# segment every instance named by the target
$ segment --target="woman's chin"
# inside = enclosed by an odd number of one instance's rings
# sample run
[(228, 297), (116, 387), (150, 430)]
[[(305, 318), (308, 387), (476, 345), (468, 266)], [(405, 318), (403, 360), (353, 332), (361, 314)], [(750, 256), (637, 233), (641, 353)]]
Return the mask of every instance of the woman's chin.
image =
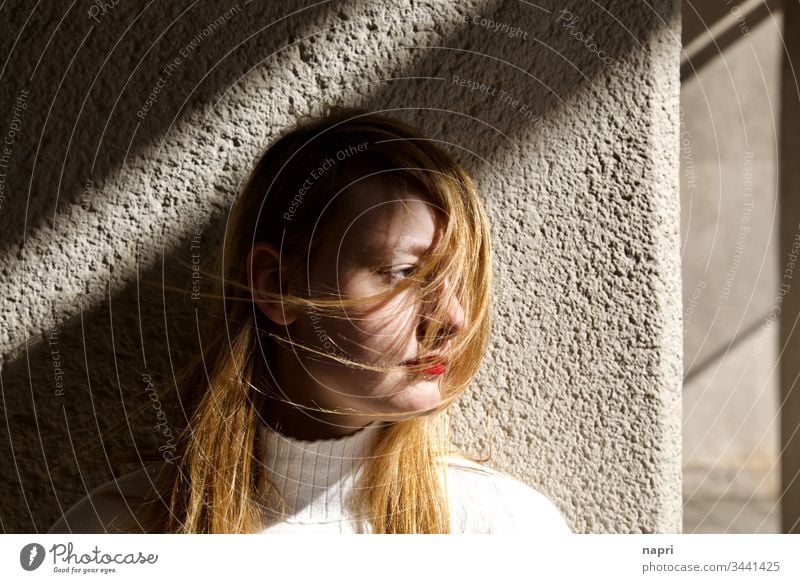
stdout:
[(407, 389), (396, 395), (391, 400), (391, 406), (399, 413), (407, 413), (409, 417), (431, 415), (442, 402), (438, 381), (433, 381), (422, 381), (408, 387)]

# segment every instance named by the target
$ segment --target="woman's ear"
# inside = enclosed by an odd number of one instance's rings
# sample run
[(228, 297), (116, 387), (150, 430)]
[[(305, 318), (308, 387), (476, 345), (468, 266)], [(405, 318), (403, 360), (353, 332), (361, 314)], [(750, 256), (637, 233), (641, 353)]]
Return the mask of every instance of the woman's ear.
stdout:
[(273, 300), (263, 299), (263, 292), (283, 295), (287, 293), (289, 288), (289, 282), (281, 279), (285, 272), (281, 273), (279, 251), (273, 244), (265, 242), (255, 243), (249, 254), (247, 265), (248, 282), (254, 302), (259, 309), (271, 320), (280, 325), (288, 325), (294, 322), (297, 316), (296, 310), (288, 306), (279, 300)]

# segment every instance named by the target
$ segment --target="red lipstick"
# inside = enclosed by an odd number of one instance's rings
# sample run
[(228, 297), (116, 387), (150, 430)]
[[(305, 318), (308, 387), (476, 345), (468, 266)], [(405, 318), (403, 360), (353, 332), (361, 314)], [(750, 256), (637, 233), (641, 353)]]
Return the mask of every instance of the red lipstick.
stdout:
[(415, 366), (421, 363), (430, 364), (432, 365), (422, 371), (425, 375), (437, 376), (443, 374), (446, 369), (444, 360), (436, 356), (431, 356), (421, 359), (414, 359), (402, 362), (402, 364), (406, 366)]
[(436, 376), (443, 374), (445, 371), (445, 367), (443, 363), (438, 363), (422, 371), (426, 374)]

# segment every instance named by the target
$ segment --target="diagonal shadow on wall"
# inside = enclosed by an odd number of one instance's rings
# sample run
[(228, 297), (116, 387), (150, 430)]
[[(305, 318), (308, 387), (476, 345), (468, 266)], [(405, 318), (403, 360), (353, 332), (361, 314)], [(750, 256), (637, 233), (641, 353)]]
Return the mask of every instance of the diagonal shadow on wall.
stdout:
[[(580, 130), (597, 122), (608, 141), (588, 149), (597, 159), (587, 159), (581, 187), (599, 194), (592, 165), (610, 158), (628, 160), (616, 169), (623, 190), (644, 191), (649, 165), (647, 144), (637, 140), (629, 128), (647, 118), (649, 111), (630, 109), (624, 82), (609, 80), (606, 66), (555, 19), (556, 2), (539, 2), (545, 11), (518, 3), (475, 4), (463, 13), (520, 26), (531, 35), (523, 44), (464, 19), (453, 9), (437, 21), (408, 23), (375, 9), (373, 20), (362, 18), (365, 8), (358, 3), (322, 4), (258, 33), (232, 53), (204, 79), (209, 68), (243, 40), (286, 13), (285, 4), (262, 6), (245, 18), (233, 18), (202, 43), (202, 58), (188, 59), (141, 124), (137, 117), (165, 64), (231, 5), (173, 5), (143, 10), (132, 28), (126, 29), (136, 16), (121, 4), (99, 19), (91, 32), (76, 19), (67, 19), (47, 44), (59, 16), (56, 6), (37, 11), (28, 26), (48, 33), (23, 36), (17, 49), (29, 57), (12, 60), (3, 78), (19, 80), (15, 88), (4, 83), (3, 101), (10, 104), (27, 83), (37, 103), (25, 113), (25, 128), (11, 153), (21, 172), (9, 178), (15, 198), (6, 200), (2, 215), (2, 252), (18, 252), (26, 235), (51, 226), (65, 207), (94, 203), (85, 200), (87, 176), (97, 183), (110, 180), (138, 153), (169, 139), (174, 116), (182, 117), (236, 85), (243, 74), (282, 47), (315, 31), (307, 22), (338, 22), (348, 36), (347, 27), (366, 27), (352, 36), (353, 42), (375, 37), (375, 54), (365, 45), (357, 64), (378, 63), (361, 71), (363, 82), (315, 74), (314, 79), (299, 79), (301, 73), (323, 69), (332, 32), (304, 40), (270, 61), (297, 74), (301, 94), (390, 111), (424, 128), (431, 136), (465, 146), (449, 148), (483, 182), (487, 203), (502, 205), (504, 179), (497, 171), (529, 172), (513, 159), (538, 156), (552, 183), (531, 185), (532, 193), (558, 183), (559, 158), (586, 137)], [(5, 360), (1, 375), (8, 434), (0, 443), (3, 458), (16, 469), (5, 474), (7, 496), (0, 511), (4, 532), (42, 532), (88, 489), (134, 466), (109, 462), (103, 452), (164, 445), (146, 410), (137, 426), (109, 437), (107, 430), (125, 419), (130, 409), (148, 403), (143, 375), (168, 383), (172, 371), (196, 351), (195, 303), (187, 298), (188, 237), (169, 246), (164, 260), (167, 282), (186, 291), (162, 298), (160, 264), (145, 268), (138, 285), (131, 274), (121, 274), (127, 283), (99, 304), (90, 306)], [(605, 2), (602, 7), (571, 7), (584, 30), (615, 30), (614, 55), (634, 72), (644, 69), (650, 32), (664, 25), (658, 16), (620, 2)], [(539, 122), (521, 116), (517, 108), (455, 84), (453, 76), (513, 90), (514, 96), (529, 104)], [(561, 143), (544, 143), (536, 138), (567, 111), (575, 134), (561, 132)], [(224, 212), (218, 212), (203, 226), (204, 249), (214, 249), (225, 226)], [(306, 107), (291, 92), (281, 93), (262, 79), (267, 99), (285, 99), (288, 117)], [(54, 345), (62, 371), (63, 396), (55, 394)], [(181, 410), (165, 402), (171, 424), (181, 422)], [(18, 9), (7, 26), (20, 30), (26, 14)], [(657, 311), (654, 298), (644, 298), (644, 313)], [(663, 19), (670, 21), (674, 3), (663, 2)], [(626, 199), (634, 213), (647, 196)], [(397, 63), (386, 82), (382, 62)], [(419, 35), (430, 44), (405, 44)], [(187, 102), (186, 92), (203, 79)], [(163, 31), (169, 31), (151, 48), (151, 42)], [(395, 55), (378, 52), (394, 46)], [(586, 94), (577, 112), (577, 97)]]

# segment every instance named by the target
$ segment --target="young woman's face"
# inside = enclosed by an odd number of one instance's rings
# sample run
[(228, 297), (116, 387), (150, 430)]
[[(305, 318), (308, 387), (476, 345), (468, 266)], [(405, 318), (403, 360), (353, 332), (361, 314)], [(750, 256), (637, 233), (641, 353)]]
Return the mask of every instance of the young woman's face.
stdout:
[[(363, 182), (346, 193), (334, 217), (320, 217), (326, 229), (325, 243), (307, 265), (307, 279), (301, 283), (306, 289), (294, 289), (289, 292), (326, 292), (334, 297), (366, 296), (390, 289), (410, 274), (421, 255), (437, 241), (439, 234), (434, 205), (419, 193), (385, 185), (373, 180)], [(379, 414), (378, 420), (395, 421), (430, 411), (441, 403), (440, 384), (446, 370), (445, 359), (434, 359), (429, 373), (406, 370), (383, 372), (350, 367), (329, 358), (288, 347), (278, 350), (276, 378), (289, 399), (297, 403), (350, 412), (346, 415), (322, 416), (314, 410), (313, 416), (330, 425), (331, 433), (346, 433), (348, 428), (362, 426), (376, 419), (363, 413)], [(325, 317), (300, 311), (285, 330), (292, 340), (314, 347), (326, 355), (341, 355), (359, 362), (395, 366), (422, 356), (419, 343), (429, 322), (430, 306), (424, 307), (413, 287), (390, 299), (346, 308), (343, 318)], [(462, 328), (464, 316), (461, 306), (454, 298), (447, 308), (445, 331), (451, 334)], [(447, 342), (446, 333), (435, 350), (443, 350)]]

